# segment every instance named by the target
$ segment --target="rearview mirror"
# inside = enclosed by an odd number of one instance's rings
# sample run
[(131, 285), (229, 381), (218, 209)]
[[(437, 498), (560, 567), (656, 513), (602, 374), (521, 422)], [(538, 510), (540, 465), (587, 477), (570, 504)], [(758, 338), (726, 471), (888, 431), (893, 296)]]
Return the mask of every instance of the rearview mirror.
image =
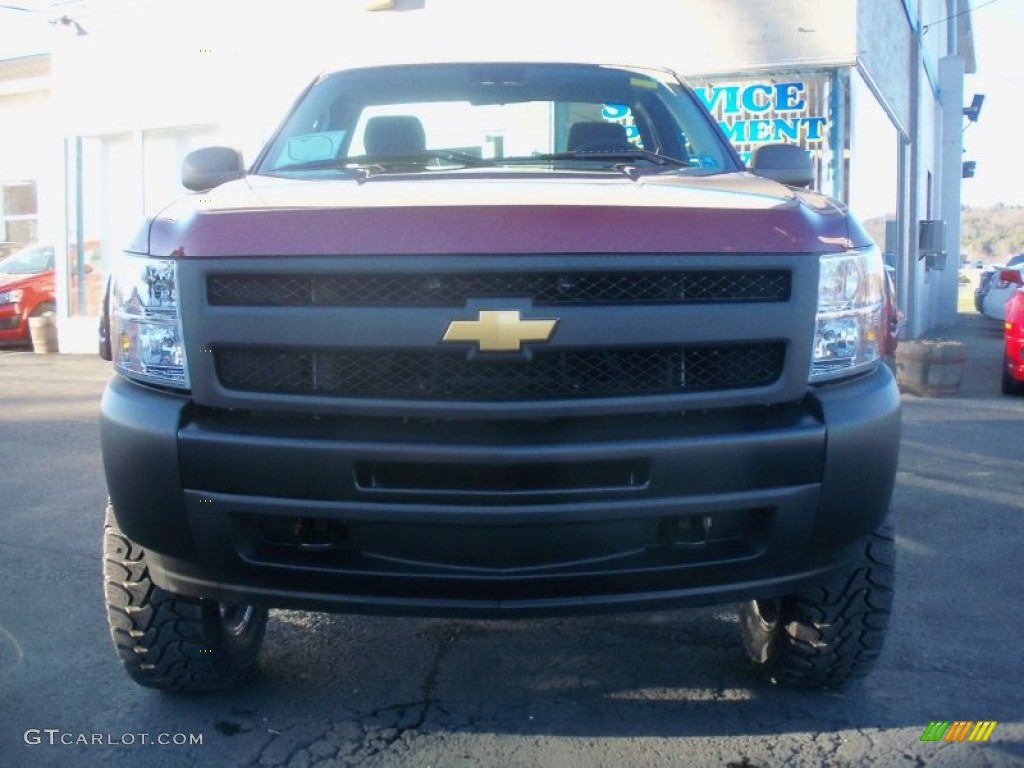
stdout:
[(812, 184), (814, 177), (813, 165), (809, 153), (800, 146), (789, 144), (768, 144), (757, 148), (752, 152), (749, 168), (756, 175), (774, 180), (790, 186), (808, 187)]
[(191, 191), (206, 191), (226, 182), (240, 178), (245, 174), (241, 152), (235, 149), (221, 146), (213, 146), (190, 152), (183, 161), (181, 173), (182, 185)]

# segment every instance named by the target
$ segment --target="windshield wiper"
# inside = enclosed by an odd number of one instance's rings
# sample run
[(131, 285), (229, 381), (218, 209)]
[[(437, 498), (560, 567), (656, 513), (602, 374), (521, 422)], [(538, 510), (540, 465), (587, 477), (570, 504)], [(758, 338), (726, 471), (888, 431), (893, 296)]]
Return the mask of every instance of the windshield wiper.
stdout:
[(520, 157), (501, 158), (497, 162), (504, 163), (520, 163), (577, 160), (611, 162), (646, 161), (658, 166), (689, 167), (691, 163), (682, 159), (661, 154), (653, 151), (636, 148), (636, 149), (590, 150), (579, 150)]
[(347, 161), (335, 159), (322, 159), (288, 164), (275, 167), (265, 172), (270, 174), (314, 170), (335, 170), (346, 174), (354, 178), (361, 179), (366, 177), (368, 173), (365, 169), (358, 167), (349, 167)]
[[(422, 150), (413, 153), (398, 155), (362, 155), (343, 158), (316, 160), (290, 164), (273, 168), (270, 173), (331, 169), (348, 174), (359, 180), (363, 180), (377, 173), (385, 173), (397, 168), (405, 170), (411, 165), (426, 170), (443, 170), (449, 167), (465, 168), (470, 167), (494, 167), (495, 161), (452, 150)], [(448, 161), (452, 166), (431, 166), (427, 164), (433, 160)]]
[[(369, 166), (385, 168), (395, 165), (423, 165), (432, 160), (440, 160), (455, 164), (461, 167), (493, 167), (496, 163), (492, 160), (453, 150), (439, 149), (427, 149), (406, 154), (386, 155), (364, 155), (347, 158), (344, 162), (346, 166), (350, 165), (362, 168)], [(431, 171), (436, 168), (431, 165)], [(443, 167), (437, 166), (437, 170)]]

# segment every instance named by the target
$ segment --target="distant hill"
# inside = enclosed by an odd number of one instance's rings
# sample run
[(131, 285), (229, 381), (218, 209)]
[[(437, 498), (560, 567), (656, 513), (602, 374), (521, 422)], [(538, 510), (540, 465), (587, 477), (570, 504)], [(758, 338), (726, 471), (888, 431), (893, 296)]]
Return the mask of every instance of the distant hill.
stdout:
[[(993, 207), (981, 208), (963, 207), (961, 218), (961, 253), (964, 258), (995, 264), (1002, 264), (1012, 255), (1024, 252), (1024, 206), (1012, 206), (998, 205)], [(863, 222), (867, 230), (879, 243), (884, 240), (884, 219), (873, 219)]]
[(1024, 206), (1000, 206), (985, 208), (963, 208), (961, 216), (961, 253), (971, 259), (979, 259), (993, 263), (1003, 263), (1010, 256), (1024, 251)]

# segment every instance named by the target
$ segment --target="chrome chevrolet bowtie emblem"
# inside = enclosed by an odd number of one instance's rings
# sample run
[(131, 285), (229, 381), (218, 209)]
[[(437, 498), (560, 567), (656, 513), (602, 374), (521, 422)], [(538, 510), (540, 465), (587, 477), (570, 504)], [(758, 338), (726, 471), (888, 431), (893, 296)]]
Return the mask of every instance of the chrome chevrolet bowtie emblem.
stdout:
[(558, 321), (557, 319), (522, 319), (519, 310), (480, 310), (476, 320), (455, 320), (450, 323), (442, 340), (444, 342), (469, 342), (476, 343), (480, 352), (516, 352), (521, 350), (523, 342), (543, 342), (549, 339)]

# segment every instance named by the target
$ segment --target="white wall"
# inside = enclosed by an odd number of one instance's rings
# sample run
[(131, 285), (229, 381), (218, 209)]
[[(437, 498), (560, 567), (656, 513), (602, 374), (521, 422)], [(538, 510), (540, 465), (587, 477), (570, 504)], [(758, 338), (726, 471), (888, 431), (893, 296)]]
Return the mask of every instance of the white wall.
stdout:
[[(427, 41), (444, 40), (445, 53), (474, 50), (483, 55), (519, 50), (541, 55), (612, 60), (616, 62), (667, 66), (685, 74), (732, 73), (765, 67), (766, 61), (780, 67), (830, 66), (853, 63), (856, 56), (856, 0), (830, 0), (824, 3), (809, 3), (802, 0), (653, 0), (601, 4), (593, 0), (426, 0), (427, 14), (438, 21), (438, 34), (428, 33)], [(441, 31), (458, 29), (459, 23), (466, 29), (466, 34), (442, 36)], [(474, 22), (486, 25), (476, 32)], [(486, 34), (496, 27), (500, 35)]]
[(941, 140), (938, 146), (939, 191), (938, 214), (946, 223), (946, 241), (947, 265), (939, 280), (939, 294), (937, 314), (934, 320), (940, 325), (949, 325), (956, 322), (959, 288), (961, 184), (963, 150), (964, 61), (961, 57), (947, 56), (939, 62), (939, 77), (942, 100), (938, 125), (941, 130)]

